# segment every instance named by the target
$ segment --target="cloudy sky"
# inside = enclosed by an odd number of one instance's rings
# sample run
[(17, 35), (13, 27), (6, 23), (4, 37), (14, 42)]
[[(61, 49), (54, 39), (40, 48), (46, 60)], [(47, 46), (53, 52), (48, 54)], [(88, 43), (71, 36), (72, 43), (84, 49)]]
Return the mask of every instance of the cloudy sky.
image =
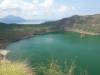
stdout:
[(100, 0), (0, 0), (0, 17), (4, 17), (10, 15), (18, 16), (23, 18), (26, 19), (41, 20), (47, 20), (47, 19), (49, 20), (58, 19), (71, 16), (72, 15), (77, 15), (75, 14), (81, 15), (96, 14), (100, 13)]

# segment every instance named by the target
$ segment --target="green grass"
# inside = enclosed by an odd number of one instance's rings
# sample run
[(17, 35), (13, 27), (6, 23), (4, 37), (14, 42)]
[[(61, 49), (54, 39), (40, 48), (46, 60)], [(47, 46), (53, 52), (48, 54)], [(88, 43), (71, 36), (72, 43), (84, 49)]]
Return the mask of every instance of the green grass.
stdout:
[(0, 65), (0, 75), (35, 75), (33, 74), (32, 73), (31, 67), (30, 69), (25, 63), (14, 62), (10, 63), (2, 62)]

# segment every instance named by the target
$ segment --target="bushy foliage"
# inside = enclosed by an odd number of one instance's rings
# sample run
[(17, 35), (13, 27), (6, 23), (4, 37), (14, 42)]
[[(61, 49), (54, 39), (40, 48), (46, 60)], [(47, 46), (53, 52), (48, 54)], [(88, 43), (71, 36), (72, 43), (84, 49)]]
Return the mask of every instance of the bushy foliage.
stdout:
[(59, 64), (58, 63), (53, 61), (54, 62), (50, 62), (47, 64), (40, 65), (36, 68), (37, 72), (37, 75), (87, 75), (86, 71), (81, 72), (77, 73), (76, 70), (77, 72), (77, 67), (75, 63), (73, 62), (70, 64), (64, 63), (63, 66)]

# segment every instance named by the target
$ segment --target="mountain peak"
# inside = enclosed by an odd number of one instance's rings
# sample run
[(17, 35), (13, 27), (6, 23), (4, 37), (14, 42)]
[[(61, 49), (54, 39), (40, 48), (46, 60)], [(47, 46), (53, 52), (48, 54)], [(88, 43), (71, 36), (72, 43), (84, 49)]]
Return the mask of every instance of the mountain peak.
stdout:
[(17, 16), (9, 15), (8, 16), (1, 18), (0, 17), (0, 22), (9, 24), (14, 23), (20, 23), (26, 21), (22, 18)]

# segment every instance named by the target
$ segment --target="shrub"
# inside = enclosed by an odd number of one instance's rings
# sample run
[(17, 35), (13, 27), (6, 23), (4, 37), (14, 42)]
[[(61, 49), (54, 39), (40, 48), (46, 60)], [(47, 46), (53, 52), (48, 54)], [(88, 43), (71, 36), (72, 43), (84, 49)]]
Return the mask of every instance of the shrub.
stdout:
[(64, 63), (63, 66), (59, 64), (58, 63), (53, 61), (54, 62), (49, 62), (48, 64), (44, 64), (40, 65), (42, 64), (38, 65), (38, 67), (36, 67), (37, 75), (87, 75), (84, 71), (82, 72), (77, 73), (77, 68), (75, 63), (69, 63), (71, 64)]

